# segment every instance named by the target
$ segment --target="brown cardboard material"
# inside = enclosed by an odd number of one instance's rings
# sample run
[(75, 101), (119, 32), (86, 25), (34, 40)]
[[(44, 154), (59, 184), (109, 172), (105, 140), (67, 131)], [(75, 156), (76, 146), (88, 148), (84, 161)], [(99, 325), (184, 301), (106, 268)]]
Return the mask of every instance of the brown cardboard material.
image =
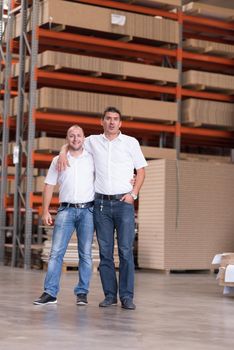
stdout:
[[(130, 117), (137, 120), (160, 121), (177, 121), (177, 106), (176, 102), (169, 102), (125, 97), (114, 95), (107, 95), (95, 93), (91, 93), (58, 89), (46, 88), (37, 90), (36, 109), (39, 110), (54, 111), (58, 111), (61, 113), (85, 113), (101, 116), (104, 110), (108, 106), (115, 106), (122, 111), (123, 117)], [(17, 97), (11, 100), (11, 109), (14, 116), (17, 111)], [(26, 113), (28, 107), (25, 102), (24, 109)]]
[(191, 2), (183, 6), (183, 10), (185, 13), (208, 17), (218, 19), (231, 19), (234, 15), (234, 9), (232, 8), (228, 8), (210, 5), (203, 3)]
[(234, 91), (234, 76), (227, 75), (221, 74), (211, 73), (199, 71), (190, 70), (185, 72), (184, 72), (182, 76), (182, 82), (183, 86), (200, 86), (205, 89), (219, 90), (223, 90), (227, 91), (232, 92)]
[(185, 270), (210, 269), (210, 263), (214, 255), (223, 251), (234, 251), (234, 237), (233, 233), (234, 221), (234, 209), (233, 205), (234, 193), (233, 183), (234, 179), (234, 164), (217, 164), (206, 162), (197, 162), (166, 160), (153, 160), (148, 162), (149, 166), (146, 169), (146, 178), (140, 193), (138, 216), (139, 227), (138, 238), (138, 262), (140, 267), (145, 268), (169, 270)]
[[(39, 25), (50, 24), (53, 28), (53, 25), (59, 25), (76, 27), (77, 28), (109, 33), (126, 36), (143, 38), (147, 39), (173, 43), (178, 43), (178, 23), (175, 21), (122, 11), (83, 4), (58, 0), (46, 0), (40, 2), (39, 15)], [(17, 16), (13, 32), (13, 36), (18, 37), (20, 33), (20, 17)], [(124, 25), (112, 24), (112, 15), (123, 16), (124, 20)], [(29, 23), (28, 30), (31, 28)]]
[[(92, 74), (96, 73), (97, 75), (110, 74), (114, 76), (114, 78), (118, 77), (139, 78), (146, 80), (150, 80), (164, 82), (171, 82), (178, 83), (178, 70), (173, 68), (168, 68), (151, 65), (141, 64), (108, 59), (85, 56), (59, 52), (47, 51), (38, 55), (37, 64), (38, 68), (50, 69), (48, 68), (52, 66), (55, 70), (63, 68), (76, 71), (80, 71)], [(13, 70), (13, 75), (18, 77), (20, 68), (19, 64), (15, 64)], [(26, 67), (26, 72), (29, 72), (29, 61), (27, 58)]]
[(182, 101), (182, 123), (193, 123), (197, 125), (208, 125), (232, 128), (234, 127), (234, 117), (233, 119), (234, 111), (234, 104), (230, 103), (220, 102), (208, 100), (194, 99), (190, 98)]
[(186, 39), (183, 43), (183, 47), (188, 50), (191, 51), (203, 53), (209, 53), (217, 55), (230, 57), (234, 57), (234, 45), (225, 44), (221, 43), (196, 39)]

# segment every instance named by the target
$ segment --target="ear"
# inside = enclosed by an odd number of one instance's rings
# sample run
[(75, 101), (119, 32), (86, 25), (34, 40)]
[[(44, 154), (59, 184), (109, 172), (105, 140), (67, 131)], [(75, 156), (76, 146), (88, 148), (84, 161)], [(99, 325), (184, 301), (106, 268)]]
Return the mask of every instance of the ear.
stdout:
[(121, 128), (122, 122), (123, 121), (120, 121), (119, 128)]
[(101, 119), (101, 126), (103, 126), (103, 119)]

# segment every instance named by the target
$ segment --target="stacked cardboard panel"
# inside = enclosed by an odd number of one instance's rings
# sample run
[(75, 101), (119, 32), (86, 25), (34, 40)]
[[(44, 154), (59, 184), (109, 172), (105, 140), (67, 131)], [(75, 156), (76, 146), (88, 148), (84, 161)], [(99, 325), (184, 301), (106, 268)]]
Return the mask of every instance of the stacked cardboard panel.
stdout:
[(231, 156), (220, 156), (204, 154), (183, 153), (182, 153), (180, 153), (180, 159), (183, 160), (195, 161), (212, 162), (217, 164), (224, 163), (233, 163), (231, 160)]
[(225, 20), (232, 19), (234, 15), (234, 9), (230, 8), (221, 7), (210, 5), (203, 3), (191, 2), (183, 6), (183, 10), (184, 12), (192, 15), (203, 16), (218, 19), (223, 19)]
[[(141, 38), (171, 43), (178, 43), (178, 24), (176, 21), (137, 14), (117, 10), (98, 7), (77, 3), (58, 0), (46, 0), (40, 3), (39, 16), (39, 25), (41, 26), (47, 24), (51, 26), (55, 25), (59, 25), (75, 27), (78, 29), (83, 29), (115, 34), (122, 36), (136, 37)], [(15, 28), (13, 32), (16, 37), (20, 35), (20, 18), (19, 15), (16, 19)], [(30, 24), (27, 29), (30, 30)]]
[(145, 146), (141, 146), (141, 149), (143, 153), (145, 158), (150, 159), (176, 159), (176, 150), (174, 149), (164, 148)]
[(211, 73), (200, 71), (189, 70), (189, 71), (184, 72), (182, 76), (182, 82), (183, 86), (194, 87), (192, 86), (202, 89), (215, 90), (219, 90), (223, 91), (224, 90), (227, 92), (232, 93), (234, 90), (234, 76), (228, 75)]
[[(36, 139), (35, 138), (36, 143), (35, 148), (36, 151), (40, 151), (53, 152), (59, 153), (61, 149), (62, 146), (64, 145), (65, 141), (64, 139), (56, 138), (45, 137), (41, 137)], [(146, 158), (161, 159), (161, 158), (166, 159), (176, 159), (176, 153), (175, 149), (161, 148), (157, 147), (141, 146), (141, 149), (143, 153)]]
[(197, 125), (217, 126), (221, 127), (232, 128), (234, 127), (234, 104), (207, 100), (194, 99), (190, 98), (182, 102), (182, 123), (191, 123)]
[(234, 57), (234, 45), (225, 44), (221, 43), (196, 39), (186, 39), (183, 43), (183, 47), (188, 50), (191, 51), (209, 53), (216, 55), (223, 56)]
[[(106, 74), (119, 77), (125, 78), (129, 77), (145, 79), (146, 80), (150, 80), (166, 82), (172, 82), (177, 83), (178, 79), (178, 71), (177, 69), (161, 67), (149, 65), (113, 60), (93, 57), (77, 55), (66, 53), (47, 51), (38, 55), (37, 64), (39, 68), (49, 68), (53, 67), (55, 70), (62, 69), (66, 69), (80, 71), (91, 74), (95, 73), (98, 75)], [(13, 75), (18, 77), (20, 66), (17, 64), (13, 66), (14, 71)], [(26, 65), (27, 65), (26, 72), (29, 72), (29, 60), (27, 60)]]
[[(113, 95), (107, 95), (95, 93), (91, 93), (58, 89), (47, 88), (43, 88), (37, 91), (36, 109), (40, 110), (55, 111), (70, 113), (85, 113), (97, 115), (101, 115), (107, 106), (114, 106), (121, 110), (123, 116), (154, 121), (156, 120), (165, 121), (176, 121), (177, 117), (177, 104), (174, 102), (168, 102), (152, 100), (124, 97)], [(11, 115), (16, 115), (17, 109), (17, 98), (13, 98), (11, 105)], [(28, 107), (25, 102), (25, 110), (26, 112)]]
[(59, 152), (61, 149), (65, 142), (65, 138), (59, 138), (45, 137), (35, 138), (35, 150), (38, 151), (54, 152), (59, 153)]
[(230, 164), (219, 164), (199, 162), (164, 160), (152, 160), (146, 170), (146, 178), (140, 194), (139, 206), (138, 262), (140, 267), (145, 268), (171, 270), (210, 269), (210, 263), (214, 255), (223, 251), (234, 251), (234, 237), (233, 233), (234, 221), (234, 189), (233, 185), (234, 179), (234, 166)]

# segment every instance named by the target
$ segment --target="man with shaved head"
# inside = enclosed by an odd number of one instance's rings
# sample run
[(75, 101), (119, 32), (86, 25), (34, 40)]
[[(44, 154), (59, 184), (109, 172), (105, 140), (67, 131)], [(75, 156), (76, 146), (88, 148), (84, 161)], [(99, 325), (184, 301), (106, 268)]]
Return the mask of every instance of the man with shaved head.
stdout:
[(92, 272), (92, 254), (91, 250), (94, 230), (93, 217), (94, 193), (94, 165), (92, 157), (83, 147), (85, 138), (83, 130), (77, 125), (73, 125), (68, 129), (66, 138), (68, 149), (68, 157), (70, 166), (61, 172), (58, 172), (57, 167), (58, 156), (53, 159), (48, 172), (45, 182), (43, 201), (43, 221), (45, 225), (52, 225), (53, 221), (49, 211), (49, 207), (52, 197), (54, 186), (59, 184), (59, 199), (60, 205), (55, 219), (52, 240), (52, 245), (49, 262), (44, 284), (44, 291), (40, 298), (34, 301), (34, 305), (56, 304), (58, 293), (63, 260), (67, 247), (74, 230), (76, 231), (78, 242), (79, 266), (79, 280), (74, 289), (74, 293), (77, 297), (77, 305), (87, 305), (87, 295), (89, 291), (89, 284)]

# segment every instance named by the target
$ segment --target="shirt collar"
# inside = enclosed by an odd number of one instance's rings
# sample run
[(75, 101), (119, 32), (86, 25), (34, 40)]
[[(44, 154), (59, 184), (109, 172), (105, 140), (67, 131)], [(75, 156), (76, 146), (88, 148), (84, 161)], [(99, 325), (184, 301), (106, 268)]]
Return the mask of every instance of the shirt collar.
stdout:
[(123, 139), (123, 134), (120, 132), (122, 131), (120, 131), (118, 136), (114, 139), (113, 140), (109, 140), (105, 135), (104, 133), (100, 135), (105, 139), (105, 140), (110, 142), (115, 140), (119, 140), (122, 141)]
[(88, 154), (88, 153), (84, 148), (82, 152), (77, 158), (72, 156), (68, 150), (67, 154), (67, 158), (70, 159), (75, 159), (87, 156)]

